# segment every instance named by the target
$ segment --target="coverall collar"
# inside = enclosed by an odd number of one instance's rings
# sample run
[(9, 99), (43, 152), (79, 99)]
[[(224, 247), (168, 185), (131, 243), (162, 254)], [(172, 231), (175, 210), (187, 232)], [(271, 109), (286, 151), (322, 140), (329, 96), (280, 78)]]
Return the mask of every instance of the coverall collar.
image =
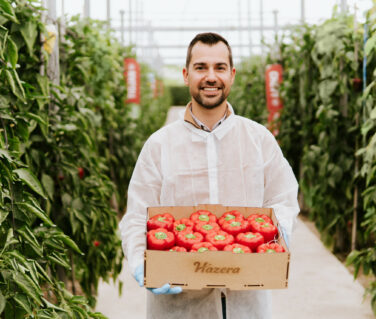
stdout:
[[(199, 124), (195, 120), (192, 115), (193, 115), (191, 111), (192, 106), (192, 102), (189, 102), (186, 107), (184, 117), (184, 121), (185, 121), (192, 124), (194, 126), (199, 129), (202, 129)], [(226, 120), (233, 112), (232, 106), (227, 101), (227, 110), (225, 116)], [(223, 119), (219, 120), (222, 121), (222, 120)], [(214, 130), (213, 128), (212, 132)]]
[(184, 123), (185, 127), (195, 134), (192, 134), (192, 141), (197, 141), (207, 137), (212, 134), (216, 136), (220, 140), (228, 131), (232, 127), (233, 123), (234, 113), (231, 103), (227, 102), (227, 107), (228, 105), (227, 111), (226, 120), (219, 126), (214, 130), (210, 132), (207, 132), (201, 129), (195, 122), (192, 117), (190, 110), (190, 103), (188, 103), (185, 110), (184, 119)]

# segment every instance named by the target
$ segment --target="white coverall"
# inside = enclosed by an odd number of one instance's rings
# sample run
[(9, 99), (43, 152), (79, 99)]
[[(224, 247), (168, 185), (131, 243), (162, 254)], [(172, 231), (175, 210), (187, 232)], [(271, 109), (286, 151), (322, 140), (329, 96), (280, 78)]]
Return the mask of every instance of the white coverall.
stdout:
[[(182, 118), (160, 129), (147, 140), (140, 154), (129, 185), (127, 211), (120, 224), (123, 249), (132, 273), (143, 263), (144, 254), (147, 207), (154, 206), (190, 206), (200, 204), (221, 204), (227, 206), (272, 207), (286, 235), (290, 237), (299, 209), (297, 198), (298, 185), (292, 170), (274, 137), (265, 127), (251, 120), (236, 115), (228, 102), (231, 113), (223, 123), (211, 132), (204, 131), (187, 122)], [(267, 290), (239, 291), (231, 291), (227, 289), (204, 289), (200, 291), (186, 290), (176, 295), (155, 295), (151, 292), (147, 292), (147, 310), (148, 318), (167, 319), (185, 319), (189, 318), (212, 319), (222, 318), (221, 290), (226, 296), (227, 319), (271, 319), (271, 292)]]

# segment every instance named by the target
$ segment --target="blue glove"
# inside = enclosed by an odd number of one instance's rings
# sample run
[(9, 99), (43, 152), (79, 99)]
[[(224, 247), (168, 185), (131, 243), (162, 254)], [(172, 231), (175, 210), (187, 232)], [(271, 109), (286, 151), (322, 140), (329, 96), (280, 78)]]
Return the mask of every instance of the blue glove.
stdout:
[[(166, 284), (159, 288), (147, 288), (147, 289), (155, 294), (159, 295), (162, 294), (178, 294), (182, 292), (182, 288), (180, 287), (171, 287), (170, 284)], [(136, 269), (133, 275), (140, 287), (144, 287), (144, 264), (140, 264)]]

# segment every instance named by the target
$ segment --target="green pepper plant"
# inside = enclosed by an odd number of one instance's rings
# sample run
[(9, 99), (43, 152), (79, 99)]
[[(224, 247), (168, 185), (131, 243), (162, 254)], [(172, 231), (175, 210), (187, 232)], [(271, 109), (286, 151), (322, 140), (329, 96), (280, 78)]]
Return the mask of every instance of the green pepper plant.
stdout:
[(76, 296), (69, 292), (59, 276), (59, 270), (72, 271), (72, 265), (70, 256), (83, 258), (84, 253), (56, 221), (52, 219), (54, 206), (52, 200), (54, 189), (54, 181), (46, 171), (38, 171), (35, 164), (39, 161), (51, 161), (51, 153), (37, 147), (36, 144), (53, 140), (55, 137), (50, 131), (51, 110), (48, 104), (50, 100), (49, 91), (50, 84), (47, 78), (40, 75), (41, 55), (46, 56), (39, 40), (41, 34), (45, 34), (45, 27), (41, 21), (41, 7), (36, 1), (0, 0), (0, 7), (0, 227), (0, 318), (105, 318), (102, 314), (92, 312), (86, 297)]

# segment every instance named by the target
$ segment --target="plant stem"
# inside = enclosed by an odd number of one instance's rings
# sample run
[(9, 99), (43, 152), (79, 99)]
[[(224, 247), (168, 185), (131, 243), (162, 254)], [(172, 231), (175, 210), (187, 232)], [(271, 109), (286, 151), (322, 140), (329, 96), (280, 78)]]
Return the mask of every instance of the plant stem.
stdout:
[(75, 269), (72, 253), (70, 253), (70, 260), (72, 272), (72, 291), (74, 295), (76, 295), (75, 278)]

